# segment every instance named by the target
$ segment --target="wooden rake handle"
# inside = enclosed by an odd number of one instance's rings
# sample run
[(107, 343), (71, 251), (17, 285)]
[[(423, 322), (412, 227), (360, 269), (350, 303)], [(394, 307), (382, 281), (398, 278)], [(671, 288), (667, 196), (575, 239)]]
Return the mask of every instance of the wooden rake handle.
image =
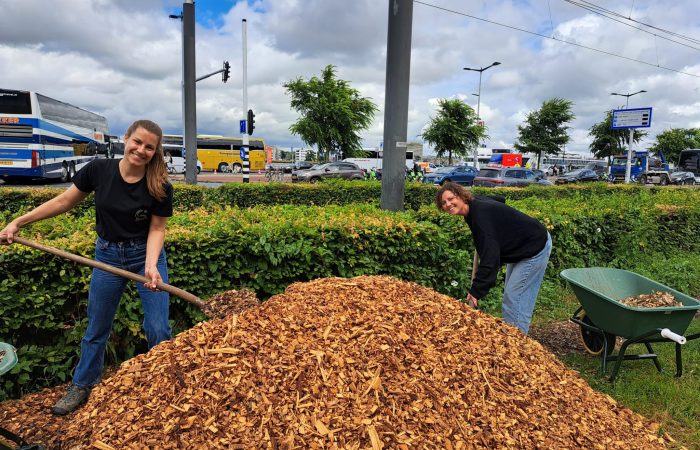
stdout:
[[(131, 272), (100, 262), (64, 251), (53, 247), (47, 246), (25, 238), (14, 236), (13, 241), (32, 248), (61, 257), (80, 264), (105, 271), (136, 282), (147, 283), (151, 280), (141, 275)], [(193, 304), (204, 311), (205, 304), (200, 298), (188, 292), (171, 285), (165, 283), (159, 282), (157, 288)]]

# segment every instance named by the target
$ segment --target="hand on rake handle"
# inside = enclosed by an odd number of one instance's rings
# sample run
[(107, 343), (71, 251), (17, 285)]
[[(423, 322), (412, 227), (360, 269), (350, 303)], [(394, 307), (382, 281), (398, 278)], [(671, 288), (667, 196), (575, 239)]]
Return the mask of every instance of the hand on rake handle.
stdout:
[(158, 285), (163, 282), (162, 278), (156, 267), (146, 267), (144, 272), (144, 276), (150, 280), (150, 282), (143, 283), (145, 287), (153, 291), (159, 291)]
[(470, 293), (468, 293), (466, 299), (466, 303), (473, 308), (476, 309), (478, 308), (478, 299), (477, 299)]
[(0, 244), (7, 245), (11, 244), (13, 241), (14, 235), (19, 231), (19, 227), (13, 222), (8, 223), (0, 232)]

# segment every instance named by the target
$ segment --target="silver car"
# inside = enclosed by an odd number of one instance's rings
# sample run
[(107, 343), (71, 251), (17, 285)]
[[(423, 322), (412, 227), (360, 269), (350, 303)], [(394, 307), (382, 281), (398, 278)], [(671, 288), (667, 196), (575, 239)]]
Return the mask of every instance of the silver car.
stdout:
[(311, 169), (295, 171), (292, 174), (292, 182), (300, 182), (304, 181), (308, 182), (315, 183), (324, 179), (336, 178), (352, 180), (360, 180), (364, 179), (364, 172), (356, 164), (347, 162), (334, 162), (314, 166)]
[(489, 187), (516, 186), (527, 186), (531, 184), (552, 184), (542, 175), (538, 175), (532, 170), (525, 168), (503, 167), (504, 168), (492, 167), (485, 167), (480, 170), (473, 183), (474, 186)]

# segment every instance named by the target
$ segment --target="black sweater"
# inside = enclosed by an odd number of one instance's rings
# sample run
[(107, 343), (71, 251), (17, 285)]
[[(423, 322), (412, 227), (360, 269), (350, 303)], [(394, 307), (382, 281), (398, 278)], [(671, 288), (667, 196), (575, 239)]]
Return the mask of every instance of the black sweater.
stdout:
[(477, 299), (482, 299), (495, 284), (499, 270), (502, 264), (514, 263), (537, 255), (544, 248), (548, 237), (546, 228), (536, 220), (513, 208), (495, 200), (485, 197), (475, 197), (469, 206), (469, 214), (464, 218), (472, 232), (475, 246), (480, 258), (478, 269), (469, 292)]

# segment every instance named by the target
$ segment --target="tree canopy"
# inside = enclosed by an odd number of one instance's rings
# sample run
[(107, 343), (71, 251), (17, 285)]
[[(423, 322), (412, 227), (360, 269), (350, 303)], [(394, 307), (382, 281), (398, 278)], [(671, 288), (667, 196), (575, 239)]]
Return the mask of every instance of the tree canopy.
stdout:
[[(620, 154), (625, 153), (629, 138), (629, 129), (612, 129), (612, 110), (606, 112), (606, 116), (604, 120), (593, 125), (589, 131), (589, 136), (592, 137), (592, 142), (589, 146), (591, 153), (597, 158), (608, 158)], [(646, 136), (646, 132), (634, 128), (633, 137), (633, 143), (639, 143), (643, 137)]]
[(368, 98), (363, 98), (356, 89), (350, 87), (347, 81), (336, 79), (335, 66), (329, 65), (323, 69), (320, 79), (315, 76), (307, 81), (300, 77), (282, 84), (291, 98), (291, 105), (301, 116), (289, 129), (291, 133), (300, 137), (307, 145), (317, 145), (319, 159), (328, 159), (329, 154), (337, 154), (341, 157), (348, 157), (359, 153), (362, 149), (359, 132), (368, 128), (371, 124), (378, 107)]
[(543, 154), (554, 155), (561, 152), (564, 145), (568, 143), (570, 139), (567, 131), (569, 128), (568, 123), (576, 117), (571, 110), (573, 105), (572, 101), (556, 97), (543, 102), (540, 109), (528, 113), (524, 125), (518, 125), (519, 137), (514, 147), (522, 153), (531, 153), (539, 155), (540, 161)]
[(664, 131), (656, 136), (656, 143), (649, 149), (657, 154), (662, 150), (665, 156), (668, 161), (678, 161), (679, 157), (681, 151), (690, 148), (700, 148), (700, 129), (696, 128), (674, 128)]
[(487, 137), (485, 128), (479, 125), (475, 110), (459, 99), (440, 99), (438, 111), (436, 117), (430, 119), (430, 122), (421, 135), (424, 140), (434, 147), (437, 158), (444, 158), (447, 154), (448, 164), (452, 164), (452, 155), (465, 157), (471, 148), (477, 146), (481, 138)]

